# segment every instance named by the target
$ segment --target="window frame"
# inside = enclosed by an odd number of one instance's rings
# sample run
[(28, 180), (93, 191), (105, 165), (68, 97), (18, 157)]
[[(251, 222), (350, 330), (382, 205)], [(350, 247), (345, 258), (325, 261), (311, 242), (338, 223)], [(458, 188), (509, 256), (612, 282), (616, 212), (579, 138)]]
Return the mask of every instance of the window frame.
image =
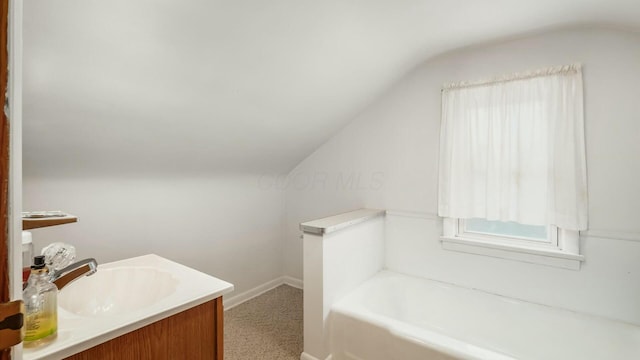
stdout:
[(442, 247), (447, 250), (483, 255), (500, 258), (569, 269), (579, 270), (584, 257), (579, 252), (579, 232), (560, 228), (550, 225), (548, 229), (549, 241), (526, 240), (518, 237), (499, 235), (473, 233), (464, 231), (464, 220), (455, 218), (443, 218), (443, 230), (441, 238)]

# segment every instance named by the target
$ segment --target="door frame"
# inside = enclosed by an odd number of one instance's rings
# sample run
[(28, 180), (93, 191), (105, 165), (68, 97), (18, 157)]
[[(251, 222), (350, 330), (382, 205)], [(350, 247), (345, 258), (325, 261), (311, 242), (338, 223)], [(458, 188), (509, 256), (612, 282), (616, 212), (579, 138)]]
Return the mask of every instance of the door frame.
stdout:
[[(8, 274), (9, 300), (15, 300), (22, 299), (22, 266), (21, 243), (22, 221), (21, 217), (22, 205), (22, 64), (23, 57), (22, 48), (22, 27), (23, 5), (22, 0), (0, 0), (8, 5), (7, 19), (7, 28), (2, 30), (2, 37), (6, 37), (6, 50), (9, 71), (7, 82), (8, 111), (7, 116), (9, 124), (9, 161), (7, 207), (6, 211), (7, 217), (7, 232), (1, 236), (7, 238), (0, 242), (0, 246), (7, 247), (7, 261), (1, 270)], [(14, 360), (22, 360), (22, 344), (13, 347), (10, 357)]]
[[(8, 269), (9, 250), (11, 237), (8, 228), (11, 221), (9, 217), (9, 190), (8, 190), (10, 163), (9, 159), (10, 153), (10, 126), (8, 116), (4, 111), (0, 115), (0, 245), (0, 270), (0, 303), (8, 302), (10, 299), (10, 275)], [(8, 88), (8, 21), (9, 17), (8, 10), (8, 0), (0, 0), (0, 104), (5, 104), (6, 98), (4, 89)], [(4, 359), (8, 356), (3, 348), (0, 358)]]
[(10, 281), (11, 286), (10, 295), (13, 299), (22, 299), (22, 258), (21, 251), (22, 243), (21, 239), (22, 225), (21, 213), (22, 209), (22, 75), (23, 67), (22, 38), (23, 34), (22, 30), (23, 0), (9, 0), (8, 52), (9, 62), (8, 97), (10, 130), (9, 206), (9, 265), (12, 271)]

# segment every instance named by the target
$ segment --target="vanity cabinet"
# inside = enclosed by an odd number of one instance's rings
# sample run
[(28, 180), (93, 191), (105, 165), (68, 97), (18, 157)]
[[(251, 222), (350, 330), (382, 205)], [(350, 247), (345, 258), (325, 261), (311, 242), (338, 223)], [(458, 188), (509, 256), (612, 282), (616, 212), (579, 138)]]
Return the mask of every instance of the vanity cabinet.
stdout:
[(146, 326), (66, 358), (70, 360), (144, 360), (148, 359), (161, 360), (186, 359), (193, 360), (208, 359), (223, 360), (223, 315), (222, 296)]

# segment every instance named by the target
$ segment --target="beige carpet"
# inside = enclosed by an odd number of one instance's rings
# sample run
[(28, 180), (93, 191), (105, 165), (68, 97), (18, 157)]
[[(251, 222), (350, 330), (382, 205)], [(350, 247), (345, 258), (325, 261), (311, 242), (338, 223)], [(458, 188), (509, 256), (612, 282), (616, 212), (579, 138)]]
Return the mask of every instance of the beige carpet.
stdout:
[(303, 347), (303, 323), (302, 290), (285, 285), (282, 285), (225, 312), (224, 316), (224, 344), (225, 360), (299, 360)]

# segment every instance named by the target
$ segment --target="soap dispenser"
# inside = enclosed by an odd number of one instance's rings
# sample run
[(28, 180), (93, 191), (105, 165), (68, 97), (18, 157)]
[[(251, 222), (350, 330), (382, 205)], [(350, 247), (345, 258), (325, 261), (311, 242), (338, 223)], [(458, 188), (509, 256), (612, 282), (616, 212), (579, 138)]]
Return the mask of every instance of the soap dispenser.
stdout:
[(27, 285), (23, 293), (23, 298), (25, 305), (25, 319), (26, 331), (24, 339), (24, 343), (25, 347), (36, 346), (40, 344), (45, 343), (52, 339), (57, 332), (57, 287), (51, 282), (44, 256), (36, 256), (33, 263)]

